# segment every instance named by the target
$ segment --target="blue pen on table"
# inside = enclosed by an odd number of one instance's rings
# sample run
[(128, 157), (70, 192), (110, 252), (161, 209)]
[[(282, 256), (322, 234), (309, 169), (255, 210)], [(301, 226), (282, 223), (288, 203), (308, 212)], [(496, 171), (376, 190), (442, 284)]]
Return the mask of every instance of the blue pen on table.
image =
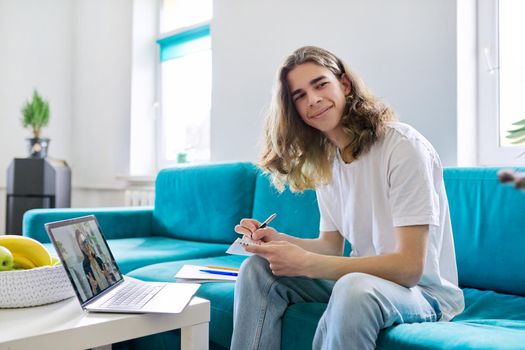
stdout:
[(236, 272), (220, 271), (214, 270), (200, 269), (199, 271), (201, 272), (213, 274), (229, 276), (238, 276), (238, 273)]

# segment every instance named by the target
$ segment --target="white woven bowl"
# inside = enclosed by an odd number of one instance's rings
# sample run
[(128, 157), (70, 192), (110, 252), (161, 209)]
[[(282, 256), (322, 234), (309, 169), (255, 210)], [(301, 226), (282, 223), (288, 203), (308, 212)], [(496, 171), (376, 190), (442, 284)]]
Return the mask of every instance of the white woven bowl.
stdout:
[(0, 308), (12, 308), (36, 306), (56, 302), (74, 296), (74, 292), (66, 273), (62, 265), (41, 267), (25, 270), (20, 270), (4, 271), (0, 272)]

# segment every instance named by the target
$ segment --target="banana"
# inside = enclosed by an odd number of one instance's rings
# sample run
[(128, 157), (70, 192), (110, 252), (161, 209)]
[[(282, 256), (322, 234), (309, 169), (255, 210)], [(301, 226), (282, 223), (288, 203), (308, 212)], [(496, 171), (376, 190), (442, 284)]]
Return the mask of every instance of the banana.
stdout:
[(49, 252), (42, 244), (34, 239), (28, 237), (16, 235), (0, 235), (0, 245), (1, 245), (7, 248), (12, 252), (13, 256), (26, 257), (35, 267), (44, 266), (48, 266), (52, 265), (52, 258)]
[(61, 262), (59, 258), (55, 256), (52, 256), (52, 266), (62, 265), (61, 264)]
[(31, 269), (36, 267), (34, 263), (30, 260), (24, 256), (17, 254), (13, 254), (14, 262), (14, 268), (17, 269)]

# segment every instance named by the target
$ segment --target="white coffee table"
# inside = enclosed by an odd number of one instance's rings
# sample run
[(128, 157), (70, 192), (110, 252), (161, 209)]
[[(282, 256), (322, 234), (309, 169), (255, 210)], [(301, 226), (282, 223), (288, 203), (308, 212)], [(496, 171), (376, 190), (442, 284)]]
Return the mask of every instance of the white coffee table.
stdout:
[(195, 296), (184, 311), (179, 314), (127, 314), (89, 313), (82, 310), (76, 298), (70, 298), (60, 302), (37, 307), (14, 309), (0, 309), (0, 349), (54, 349), (85, 349), (99, 347), (110, 348), (109, 344), (175, 329), (181, 329), (182, 339), (182, 349), (201, 350), (208, 350), (208, 328), (210, 317), (210, 301)]

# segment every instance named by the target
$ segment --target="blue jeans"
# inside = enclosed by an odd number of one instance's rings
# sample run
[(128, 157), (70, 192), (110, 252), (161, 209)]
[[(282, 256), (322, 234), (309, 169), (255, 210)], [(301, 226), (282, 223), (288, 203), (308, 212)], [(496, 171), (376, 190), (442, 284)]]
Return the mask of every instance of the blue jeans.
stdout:
[(235, 288), (234, 313), (234, 329), (232, 338), (231, 349), (236, 350), (259, 349), (263, 350), (280, 349), (281, 343), (281, 319), (289, 304), (309, 302), (328, 302), (327, 307), (318, 324), (312, 345), (312, 349), (374, 349), (379, 331), (396, 323), (405, 323), (435, 321), (439, 319), (441, 315), (437, 300), (416, 288), (406, 288), (378, 277), (362, 273), (350, 273), (335, 281), (319, 280), (302, 277), (278, 277), (273, 275), (266, 260), (258, 256), (252, 256), (242, 264)]

